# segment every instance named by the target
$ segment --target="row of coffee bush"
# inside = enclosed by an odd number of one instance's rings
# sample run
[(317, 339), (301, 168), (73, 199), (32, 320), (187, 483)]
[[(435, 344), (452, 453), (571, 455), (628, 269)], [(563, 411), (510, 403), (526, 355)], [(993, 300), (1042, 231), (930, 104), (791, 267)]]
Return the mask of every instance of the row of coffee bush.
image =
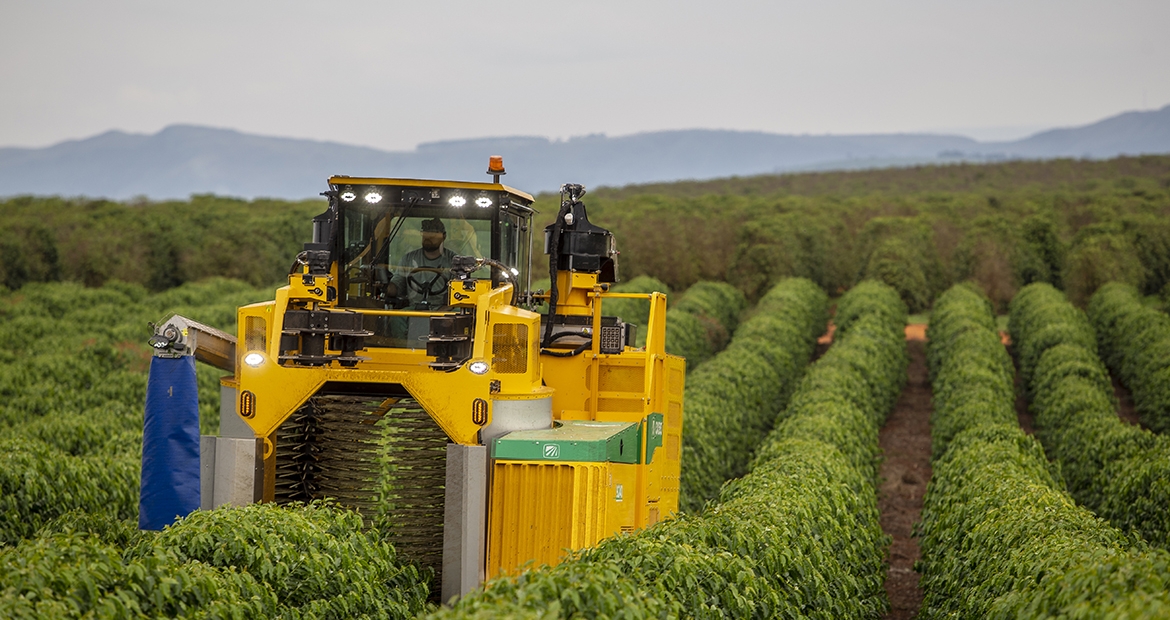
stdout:
[(908, 360), (905, 347), (906, 306), (895, 289), (875, 281), (863, 281), (840, 298), (835, 316), (838, 326), (832, 346), (802, 377), (789, 403), (755, 457), (750, 475), (728, 484), (722, 491), (720, 510), (740, 510), (769, 517), (769, 526), (782, 528), (811, 515), (808, 530), (794, 533), (793, 539), (777, 542), (800, 549), (811, 558), (820, 558), (816, 572), (807, 575), (778, 572), (805, 594), (798, 609), (783, 609), (783, 617), (882, 617), (889, 608), (884, 587), (886, 549), (890, 541), (881, 529), (877, 499), (878, 467), (880, 459), (878, 432), (905, 385)]
[(885, 548), (888, 542), (879, 525), (876, 493), (877, 429), (905, 382), (904, 306), (892, 288), (864, 283), (841, 299), (851, 321), (832, 347), (802, 379), (780, 424), (771, 432), (747, 475), (726, 485), (700, 515), (681, 515), (637, 534), (609, 539), (551, 568), (543, 568), (492, 581), (434, 618), (556, 617), (881, 618), (888, 607), (883, 586)]
[(1094, 330), (1085, 314), (1068, 302), (1063, 293), (1044, 283), (1023, 288), (1012, 302), (1009, 329), (1019, 355), (1021, 373), (1040, 438), (1048, 455), (1059, 463), (1069, 490), (1077, 501), (1124, 530), (1140, 533), (1150, 542), (1165, 547), (1170, 545), (1170, 436), (1155, 434), (1124, 422), (1118, 416), (1111, 378), (1098, 356)]
[(753, 452), (774, 424), (776, 414), (783, 409), (793, 389), (815, 351), (816, 340), (823, 333), (828, 320), (828, 296), (809, 279), (795, 278), (781, 281), (762, 298), (751, 316), (742, 323), (727, 348), (688, 375), (684, 398), (686, 410), (683, 440), (680, 509), (685, 512), (697, 512), (705, 502), (716, 497), (723, 482), (745, 474)]
[[(727, 283), (710, 281), (697, 282), (681, 294), (671, 294), (666, 284), (651, 276), (641, 276), (613, 287), (611, 291), (617, 293), (641, 293), (662, 292), (668, 295), (666, 330), (666, 351), (686, 358), (688, 371), (693, 369), (716, 354), (727, 345), (739, 322), (740, 317), (747, 305), (746, 299), (740, 291)], [(644, 345), (649, 312), (649, 300), (612, 298), (603, 301), (603, 314), (617, 316), (640, 327), (637, 337), (638, 346)]]
[(40, 535), (0, 550), (0, 617), (16, 619), (201, 617), (206, 618), (411, 618), (427, 610), (427, 583), (414, 565), (398, 562), (392, 547), (364, 529), (359, 515), (320, 504), (280, 507), (270, 504), (193, 513), (160, 533), (137, 531), (131, 522), (112, 520), (90, 514), (71, 512), (45, 526)]
[(710, 359), (727, 345), (738, 325), (740, 316), (747, 306), (746, 298), (739, 290), (729, 284), (721, 282), (703, 281), (693, 285), (685, 291), (680, 300), (667, 307), (666, 346), (667, 352), (687, 358), (687, 369), (693, 369)]
[[(9, 545), (34, 534), (44, 524), (70, 511), (83, 511), (114, 518), (136, 518), (146, 373), (151, 354), (149, 321), (158, 321), (176, 311), (229, 330), (234, 323), (236, 306), (269, 294), (236, 281), (210, 280), (153, 294), (136, 285), (113, 283), (93, 290), (73, 283), (32, 283), (15, 292), (0, 293), (0, 546)], [(218, 428), (219, 371), (200, 364), (197, 370), (201, 420), (205, 432)]]
[(34, 535), (42, 526), (70, 511), (82, 511), (115, 519), (137, 519), (140, 454), (121, 450), (105, 454), (68, 455), (41, 441), (17, 438), (0, 439), (0, 548)]
[(1167, 577), (1170, 555), (1133, 539), (1078, 505), (1064, 492), (1058, 466), (1049, 463), (1040, 444), (1020, 430), (1014, 409), (1013, 368), (996, 331), (992, 307), (982, 293), (960, 284), (937, 299), (930, 319), (928, 359), (934, 393), (933, 433), (935, 458), (920, 525), (922, 560), (918, 565), (924, 597), (920, 618), (1031, 618), (1166, 617), (1170, 612)]
[(1086, 310), (1097, 334), (1099, 352), (1110, 369), (1132, 393), (1136, 410), (1142, 422), (1149, 428), (1161, 433), (1170, 432), (1170, 318), (1164, 313), (1144, 305), (1137, 289), (1127, 284), (1114, 282), (1103, 285), (1091, 298)]

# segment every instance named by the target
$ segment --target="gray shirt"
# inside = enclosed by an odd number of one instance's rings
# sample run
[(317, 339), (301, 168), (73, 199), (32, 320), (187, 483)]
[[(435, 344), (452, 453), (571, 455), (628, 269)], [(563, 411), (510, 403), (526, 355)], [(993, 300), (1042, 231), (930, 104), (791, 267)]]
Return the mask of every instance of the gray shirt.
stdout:
[(391, 281), (397, 288), (399, 296), (405, 296), (413, 307), (425, 306), (431, 308), (448, 305), (447, 284), (451, 277), (450, 270), (455, 253), (443, 247), (438, 257), (434, 259), (427, 258), (422, 248), (411, 251), (403, 257), (401, 265), (396, 271)]

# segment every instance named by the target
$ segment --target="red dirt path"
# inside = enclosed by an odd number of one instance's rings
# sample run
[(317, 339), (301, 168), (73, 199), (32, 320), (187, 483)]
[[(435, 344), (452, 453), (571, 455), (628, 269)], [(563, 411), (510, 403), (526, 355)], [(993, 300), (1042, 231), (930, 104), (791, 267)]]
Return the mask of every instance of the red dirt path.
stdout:
[(1114, 393), (1118, 403), (1118, 415), (1123, 421), (1136, 426), (1142, 426), (1135, 409), (1133, 399), (1129, 390), (1123, 386), (1119, 380), (1113, 375), (1112, 380)]
[[(885, 585), (892, 609), (884, 618), (888, 620), (910, 620), (918, 613), (922, 602), (922, 592), (918, 585), (920, 575), (914, 571), (913, 564), (921, 557), (917, 541), (913, 536), (913, 526), (920, 518), (926, 485), (931, 476), (930, 455), (930, 436), (931, 392), (925, 360), (925, 325), (913, 324), (906, 327), (907, 346), (910, 359), (907, 384), (897, 403), (880, 432), (879, 441), (884, 457), (880, 470), (879, 506), (883, 531), (893, 539), (888, 555), (889, 569)], [(1114, 391), (1118, 401), (1118, 416), (1129, 423), (1139, 425), (1130, 392), (1114, 378)], [(1018, 371), (1016, 377), (1017, 389), (1016, 412), (1021, 428), (1030, 435), (1034, 432), (1033, 419), (1019, 385)], [(832, 339), (833, 327), (830, 323), (828, 332), (821, 338), (818, 353), (823, 353)], [(1001, 333), (1001, 339), (1005, 345), (1011, 345), (1008, 336)]]
[(921, 606), (922, 592), (918, 586), (919, 576), (913, 569), (914, 562), (921, 557), (917, 541), (913, 536), (913, 527), (920, 517), (926, 485), (931, 476), (930, 457), (930, 435), (931, 393), (925, 361), (925, 325), (908, 325), (907, 330), (907, 343), (910, 360), (907, 385), (880, 432), (879, 443), (884, 455), (880, 471), (879, 507), (882, 529), (893, 538), (888, 557), (889, 569), (885, 585), (892, 609), (886, 618), (899, 620), (913, 618)]

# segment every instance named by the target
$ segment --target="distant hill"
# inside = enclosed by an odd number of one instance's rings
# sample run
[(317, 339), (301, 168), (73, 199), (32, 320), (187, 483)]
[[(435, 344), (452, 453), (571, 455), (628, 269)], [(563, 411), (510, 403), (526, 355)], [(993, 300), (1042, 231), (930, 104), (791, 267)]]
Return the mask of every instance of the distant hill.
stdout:
[(1124, 113), (1086, 126), (1045, 131), (1013, 142), (979, 142), (963, 136), (924, 134), (832, 135), (784, 135), (759, 132), (692, 130), (652, 132), (616, 137), (592, 135), (557, 142), (541, 137), (507, 137), (426, 143), (412, 151), (392, 152), (328, 142), (251, 135), (232, 130), (185, 125), (170, 126), (151, 136), (112, 131), (81, 140), (63, 142), (46, 148), (0, 148), (0, 194), (79, 195), (124, 199), (142, 195), (154, 198), (184, 198), (194, 193), (298, 199), (312, 196), (325, 189), (325, 178), (333, 174), (483, 180), (488, 155), (503, 154), (508, 171), (506, 183), (534, 192), (554, 190), (567, 181), (594, 187), (693, 179), (697, 180), (793, 171), (871, 168), (936, 163), (1065, 157), (1106, 158), (1124, 154), (1170, 153), (1170, 105), (1156, 111)]

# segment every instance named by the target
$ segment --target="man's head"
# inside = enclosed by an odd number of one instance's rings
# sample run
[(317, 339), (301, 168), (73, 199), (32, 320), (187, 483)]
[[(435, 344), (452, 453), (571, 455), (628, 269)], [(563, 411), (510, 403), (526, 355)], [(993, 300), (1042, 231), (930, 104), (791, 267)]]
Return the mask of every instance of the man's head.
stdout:
[(422, 250), (429, 252), (435, 252), (439, 250), (446, 236), (445, 225), (437, 218), (423, 220), (421, 224), (422, 242)]

